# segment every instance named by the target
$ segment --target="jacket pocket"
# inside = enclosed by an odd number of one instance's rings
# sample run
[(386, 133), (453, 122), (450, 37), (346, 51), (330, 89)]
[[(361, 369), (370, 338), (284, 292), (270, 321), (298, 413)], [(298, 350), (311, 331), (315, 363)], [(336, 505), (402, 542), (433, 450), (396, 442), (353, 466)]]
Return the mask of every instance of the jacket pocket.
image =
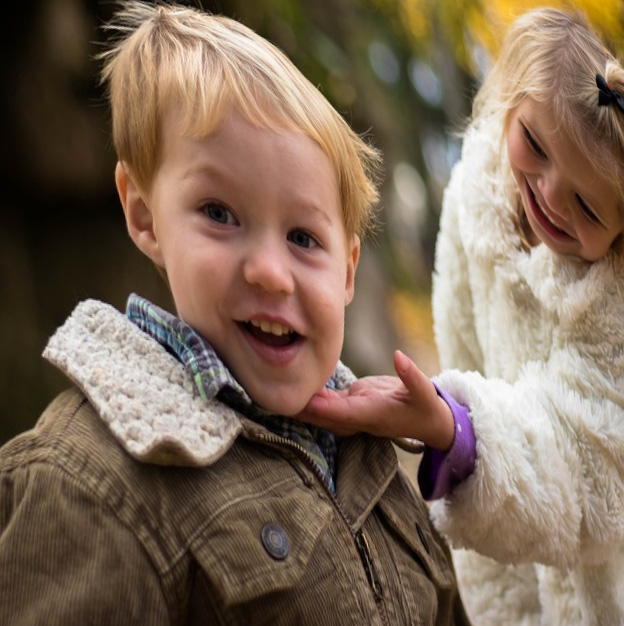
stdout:
[(192, 543), (191, 551), (224, 606), (231, 607), (258, 599), (271, 593), (288, 591), (300, 582), (309, 566), (320, 535), (334, 516), (331, 507), (311, 492), (283, 483), (269, 492), (250, 494), (236, 499), (215, 512)]
[(384, 517), (412, 554), (420, 563), (436, 586), (442, 589), (450, 589), (455, 583), (449, 552), (441, 537), (433, 527), (429, 517), (427, 506), (400, 469), (380, 502), (380, 508)]

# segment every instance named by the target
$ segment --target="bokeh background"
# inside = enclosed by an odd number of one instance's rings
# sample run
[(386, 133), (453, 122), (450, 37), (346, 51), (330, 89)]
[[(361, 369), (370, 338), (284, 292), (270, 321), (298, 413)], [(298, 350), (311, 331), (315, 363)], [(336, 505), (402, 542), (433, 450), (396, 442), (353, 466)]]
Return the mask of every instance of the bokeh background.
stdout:
[[(280, 46), (311, 81), (316, 84), (356, 130), (364, 134), (383, 151), (386, 169), (379, 232), (365, 244), (356, 282), (356, 298), (348, 309), (347, 334), (343, 359), (359, 374), (392, 372), (392, 350), (400, 346), (430, 375), (439, 367), (433, 342), (429, 299), (433, 252), (443, 189), (460, 151), (459, 134), (469, 114), (471, 98), (491, 63), (508, 22), (527, 8), (545, 3), (504, 0), (199, 0), (186, 3), (236, 18)], [(24, 0), (3, 5), (0, 65), (0, 183), (0, 443), (32, 425), (52, 397), (68, 383), (39, 356), (49, 336), (82, 298), (99, 298), (123, 310), (128, 293), (135, 291), (168, 308), (172, 305), (161, 278), (128, 240), (113, 181), (115, 158), (110, 144), (109, 113), (98, 78), (99, 64), (94, 60), (105, 38), (101, 27), (115, 11), (115, 2), (91, 0)], [(614, 49), (621, 45), (624, 32), (624, 0), (588, 0), (547, 4), (581, 9)]]

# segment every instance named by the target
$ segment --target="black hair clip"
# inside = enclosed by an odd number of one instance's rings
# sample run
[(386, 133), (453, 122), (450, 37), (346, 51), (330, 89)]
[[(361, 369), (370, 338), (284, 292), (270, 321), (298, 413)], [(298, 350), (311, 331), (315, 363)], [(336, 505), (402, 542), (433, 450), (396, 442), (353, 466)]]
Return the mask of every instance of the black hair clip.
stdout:
[(601, 106), (607, 106), (614, 103), (621, 112), (624, 113), (624, 98), (618, 92), (614, 91), (606, 81), (600, 74), (596, 74), (596, 84), (599, 90), (598, 104)]

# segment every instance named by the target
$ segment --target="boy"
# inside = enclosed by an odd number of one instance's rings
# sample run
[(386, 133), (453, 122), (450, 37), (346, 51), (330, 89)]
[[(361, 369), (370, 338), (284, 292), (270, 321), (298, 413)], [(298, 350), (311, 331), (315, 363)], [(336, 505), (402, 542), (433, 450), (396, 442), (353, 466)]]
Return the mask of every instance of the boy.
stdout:
[(101, 302), (83, 301), (50, 341), (44, 354), (76, 384), (52, 403), (34, 429), (6, 445), (0, 456), (0, 623), (15, 624), (360, 624), (444, 624), (465, 623), (447, 550), (432, 528), (424, 505), (400, 471), (390, 441), (360, 435), (339, 442), (329, 433), (291, 420), (323, 386), (345, 389), (353, 378), (340, 362), (345, 307), (352, 299), (360, 236), (366, 231), (377, 196), (374, 177), (379, 155), (356, 136), (314, 87), (270, 44), (236, 22), (176, 6), (154, 7), (135, 2), (126, 4), (112, 27), (120, 37), (104, 58), (113, 116), (113, 137), (118, 157), (116, 181), (130, 237), (166, 276), (177, 310), (174, 316), (133, 294), (125, 317)]

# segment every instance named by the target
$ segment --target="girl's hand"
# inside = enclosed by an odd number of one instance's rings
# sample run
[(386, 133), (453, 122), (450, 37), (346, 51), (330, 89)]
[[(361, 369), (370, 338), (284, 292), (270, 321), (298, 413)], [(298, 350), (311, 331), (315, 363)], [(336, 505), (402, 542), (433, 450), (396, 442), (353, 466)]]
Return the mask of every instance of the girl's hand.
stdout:
[(417, 439), (429, 446), (445, 451), (452, 445), (455, 427), (452, 413), (448, 405), (439, 397), (433, 384), (406, 355), (397, 350), (394, 355), (394, 367), (399, 377), (385, 376), (370, 376), (355, 381), (348, 390), (336, 391), (325, 389), (314, 396), (303, 411), (296, 417), (302, 421), (319, 426), (342, 436), (362, 432), (390, 438), (406, 438)]

